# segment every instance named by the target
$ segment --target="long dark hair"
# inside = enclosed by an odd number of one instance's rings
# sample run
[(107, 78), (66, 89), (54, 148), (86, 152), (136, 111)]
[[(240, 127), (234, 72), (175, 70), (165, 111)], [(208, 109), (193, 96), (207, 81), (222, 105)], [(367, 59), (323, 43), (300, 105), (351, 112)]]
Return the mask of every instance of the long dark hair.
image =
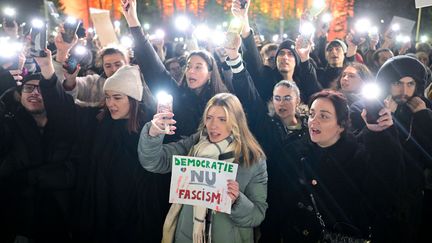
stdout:
[[(130, 105), (129, 110), (129, 116), (126, 127), (129, 133), (138, 133), (146, 121), (146, 117), (151, 114), (146, 113), (152, 113), (153, 115), (156, 105), (156, 103), (145, 81), (143, 83), (143, 92), (142, 101), (136, 100), (127, 95)], [(111, 116), (105, 102), (103, 109), (97, 116), (97, 120), (102, 121), (106, 115)], [(141, 79), (144, 80), (142, 76), (141, 74)]]
[(366, 82), (373, 80), (373, 75), (367, 66), (361, 63), (355, 62), (350, 62), (344, 66), (340, 75), (337, 82), (337, 89), (340, 90), (341, 88), (341, 79), (343, 78), (343, 74), (347, 67), (353, 67), (356, 71), (363, 83)]
[[(228, 90), (224, 84), (221, 77), (216, 61), (212, 55), (208, 52), (203, 50), (199, 50), (191, 52), (187, 58), (187, 62), (189, 61), (192, 56), (198, 56), (205, 60), (205, 63), (206, 61), (208, 67), (208, 71), (211, 72), (210, 78), (208, 83), (205, 86), (207, 85), (208, 89), (207, 90), (209, 97), (213, 97), (216, 94), (224, 92), (228, 92)], [(182, 79), (181, 86), (181, 87), (189, 89), (188, 84), (187, 86), (186, 74), (184, 74)], [(203, 90), (203, 94), (205, 92), (204, 88)]]
[[(129, 102), (130, 105), (129, 110), (129, 117), (127, 121), (126, 127), (129, 133), (137, 133), (141, 130), (140, 129), (144, 124), (144, 119), (146, 114), (144, 104), (128, 96), (127, 95)], [(105, 106), (97, 116), (98, 121), (102, 121), (105, 117), (109, 117), (110, 113), (106, 105)]]

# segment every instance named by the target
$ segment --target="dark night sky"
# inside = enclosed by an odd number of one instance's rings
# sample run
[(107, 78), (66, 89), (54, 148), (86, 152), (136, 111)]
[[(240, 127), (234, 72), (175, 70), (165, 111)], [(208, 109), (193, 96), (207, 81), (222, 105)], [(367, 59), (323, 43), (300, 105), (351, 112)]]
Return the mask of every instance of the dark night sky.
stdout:
[[(14, 6), (19, 12), (23, 16), (32, 16), (41, 15), (43, 0), (0, 0), (1, 4), (0, 5), (1, 7), (8, 6)], [(72, 1), (74, 0), (69, 0)]]
[[(355, 0), (356, 5), (355, 12), (355, 16), (366, 16), (372, 18), (376, 18), (378, 22), (380, 19), (384, 19), (386, 22), (390, 21), (393, 15), (408, 18), (413, 20), (417, 20), (417, 11), (415, 8), (415, 0)], [(42, 6), (43, 0), (0, 0), (0, 7), (2, 7), (8, 3), (15, 6), (18, 6), (20, 13), (25, 13), (22, 15), (29, 18), (32, 16), (41, 15), (42, 11)], [(425, 26), (430, 26), (431, 23), (427, 23), (428, 19), (432, 19), (429, 14), (427, 17), (428, 12), (432, 12), (430, 9), (425, 9), (430, 11), (424, 11), (424, 15), (422, 25)]]

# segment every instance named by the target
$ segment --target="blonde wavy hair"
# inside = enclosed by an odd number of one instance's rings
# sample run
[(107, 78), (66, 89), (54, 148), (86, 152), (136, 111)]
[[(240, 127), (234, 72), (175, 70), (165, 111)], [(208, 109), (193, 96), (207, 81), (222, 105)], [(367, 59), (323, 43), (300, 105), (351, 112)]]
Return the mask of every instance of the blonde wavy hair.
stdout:
[(227, 123), (232, 133), (234, 140), (234, 147), (235, 161), (239, 161), (242, 156), (243, 162), (246, 166), (250, 166), (256, 163), (260, 160), (265, 159), (265, 155), (261, 147), (255, 138), (249, 130), (246, 117), (242, 106), (239, 100), (235, 95), (227, 93), (219, 93), (214, 96), (208, 101), (199, 127), (200, 133), (206, 129), (205, 124), (206, 118), (210, 108), (214, 106), (219, 106), (224, 109), (227, 119)]

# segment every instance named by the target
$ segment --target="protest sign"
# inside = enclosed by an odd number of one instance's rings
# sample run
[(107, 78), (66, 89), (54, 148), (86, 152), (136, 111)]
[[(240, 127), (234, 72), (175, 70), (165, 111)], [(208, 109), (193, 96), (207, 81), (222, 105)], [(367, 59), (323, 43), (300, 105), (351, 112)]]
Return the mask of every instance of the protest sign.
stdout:
[(169, 201), (171, 203), (187, 204), (188, 205), (201, 206), (220, 212), (231, 214), (231, 200), (227, 192), (227, 179), (235, 180), (238, 168), (238, 164), (223, 161), (204, 158), (183, 156), (173, 156), (172, 167), (172, 174)]
[(432, 0), (415, 0), (415, 4), (416, 8), (421, 8), (425, 7), (432, 6)]
[(395, 16), (393, 16), (392, 20), (389, 26), (394, 26), (392, 25), (397, 24), (401, 27), (400, 28), (399, 32), (402, 34), (406, 35), (411, 36), (411, 34), (416, 22), (412, 20), (401, 17)]
[(110, 17), (110, 12), (107, 10), (100, 9), (90, 8), (90, 13), (92, 20), (93, 24), (99, 39), (102, 46), (105, 47), (109, 45), (114, 45), (118, 44), (118, 40), (113, 26)]

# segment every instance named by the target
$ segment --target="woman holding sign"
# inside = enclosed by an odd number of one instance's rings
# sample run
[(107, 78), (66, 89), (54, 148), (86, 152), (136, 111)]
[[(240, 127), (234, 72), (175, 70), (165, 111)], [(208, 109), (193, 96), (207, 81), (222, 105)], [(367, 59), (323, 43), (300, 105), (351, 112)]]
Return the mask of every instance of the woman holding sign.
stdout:
[(267, 177), (265, 155), (248, 128), (246, 118), (240, 102), (233, 94), (222, 93), (216, 95), (207, 103), (198, 132), (190, 137), (171, 144), (162, 144), (166, 125), (170, 126), (169, 134), (174, 134), (176, 127), (173, 113), (159, 113), (154, 116), (152, 122), (147, 123), (142, 130), (138, 148), (138, 154), (142, 165), (146, 170), (158, 173), (171, 173), (173, 155), (186, 155), (221, 160), (238, 164), (237, 179), (227, 181), (227, 193), (232, 202), (231, 214), (221, 213), (209, 210), (200, 206), (194, 206), (173, 204), (165, 220), (163, 236), (163, 242), (205, 242), (209, 240), (216, 242), (253, 242), (253, 227), (258, 226), (264, 218), (267, 207), (266, 199), (267, 195)]

